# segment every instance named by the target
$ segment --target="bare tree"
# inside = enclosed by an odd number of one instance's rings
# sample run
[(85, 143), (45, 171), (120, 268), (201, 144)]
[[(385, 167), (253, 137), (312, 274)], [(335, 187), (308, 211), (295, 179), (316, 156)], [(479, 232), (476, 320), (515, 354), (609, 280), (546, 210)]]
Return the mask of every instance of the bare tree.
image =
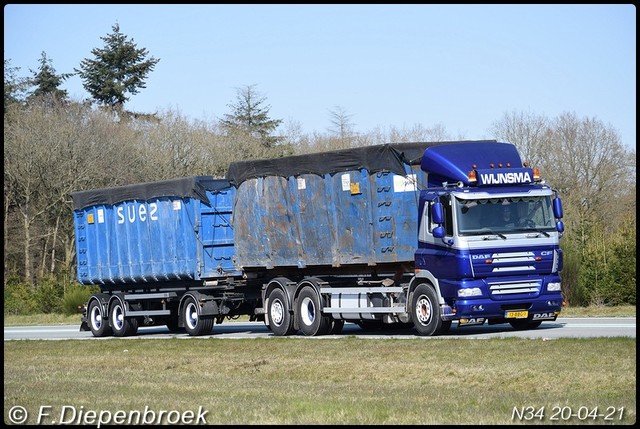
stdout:
[(331, 127), (328, 129), (333, 138), (337, 138), (340, 142), (340, 147), (350, 147), (351, 145), (354, 134), (354, 127), (355, 125), (352, 121), (353, 114), (349, 114), (346, 109), (340, 106), (335, 106), (333, 110), (329, 110), (329, 112)]
[(546, 117), (532, 113), (533, 112), (513, 111), (505, 114), (500, 120), (494, 122), (491, 132), (497, 140), (513, 143), (518, 149), (523, 160), (534, 166), (539, 166), (544, 163), (547, 158), (551, 143), (550, 122)]

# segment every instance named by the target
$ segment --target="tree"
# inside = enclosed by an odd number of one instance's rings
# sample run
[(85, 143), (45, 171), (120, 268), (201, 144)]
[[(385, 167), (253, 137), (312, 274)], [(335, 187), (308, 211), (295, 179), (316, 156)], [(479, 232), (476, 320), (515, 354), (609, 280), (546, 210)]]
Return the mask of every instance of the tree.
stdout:
[(74, 69), (83, 81), (83, 86), (99, 104), (113, 107), (120, 112), (124, 103), (129, 100), (125, 93), (136, 95), (140, 89), (146, 88), (145, 79), (160, 60), (153, 57), (147, 59), (148, 51), (144, 48), (138, 49), (132, 38), (127, 41), (127, 36), (121, 33), (119, 25), (115, 23), (112, 27), (113, 32), (101, 38), (106, 43), (103, 49), (96, 48), (91, 51), (95, 59), (82, 59), (80, 69)]
[(18, 103), (24, 100), (24, 96), (29, 86), (29, 79), (27, 78), (18, 76), (19, 67), (12, 67), (11, 64), (10, 59), (4, 59), (4, 110), (6, 114), (8, 106)]
[(340, 142), (340, 146), (345, 148), (350, 146), (350, 141), (353, 135), (353, 129), (354, 125), (351, 119), (353, 115), (348, 113), (343, 107), (336, 105), (334, 109), (329, 111), (331, 126), (329, 130)]
[(74, 73), (66, 73), (58, 75), (52, 65), (52, 60), (48, 58), (44, 50), (39, 61), (40, 65), (37, 72), (32, 70), (33, 76), (30, 83), (36, 87), (32, 94), (27, 98), (32, 99), (36, 97), (50, 96), (57, 100), (66, 100), (68, 96), (67, 91), (58, 88), (63, 82), (65, 80), (74, 75)]
[(283, 138), (271, 135), (283, 121), (280, 119), (271, 119), (269, 116), (270, 105), (264, 105), (266, 97), (262, 96), (254, 90), (255, 85), (249, 85), (241, 89), (237, 89), (237, 94), (236, 103), (227, 105), (232, 109), (232, 113), (224, 115), (224, 119), (220, 120), (220, 125), (228, 134), (240, 131), (245, 133), (252, 137), (259, 139), (263, 146), (270, 148), (274, 146), (282, 140)]
[(523, 161), (527, 162), (534, 167), (540, 167), (548, 156), (551, 144), (550, 139), (551, 135), (550, 122), (546, 117), (529, 112), (521, 112), (513, 111), (509, 113), (504, 113), (502, 118), (498, 121), (494, 121), (492, 131), (494, 136), (502, 141), (513, 143), (518, 149)]

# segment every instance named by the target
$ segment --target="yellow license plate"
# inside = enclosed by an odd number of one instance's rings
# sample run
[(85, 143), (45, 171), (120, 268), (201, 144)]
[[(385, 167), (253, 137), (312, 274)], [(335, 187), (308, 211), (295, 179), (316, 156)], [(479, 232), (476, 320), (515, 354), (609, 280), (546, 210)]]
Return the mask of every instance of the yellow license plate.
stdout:
[(507, 311), (505, 317), (508, 318), (514, 318), (518, 319), (527, 318), (528, 316), (528, 311), (524, 310), (526, 311)]

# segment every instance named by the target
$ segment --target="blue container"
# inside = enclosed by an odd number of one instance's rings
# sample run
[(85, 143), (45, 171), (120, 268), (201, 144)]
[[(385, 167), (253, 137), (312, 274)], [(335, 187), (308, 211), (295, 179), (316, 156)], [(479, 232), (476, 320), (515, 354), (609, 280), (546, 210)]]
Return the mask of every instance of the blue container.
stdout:
[(77, 279), (83, 285), (96, 285), (145, 284), (149, 283), (173, 285), (177, 281), (197, 281), (239, 275), (233, 266), (234, 248), (234, 233), (230, 224), (235, 190), (226, 180), (216, 180), (208, 175), (188, 178), (71, 193), (74, 203), (76, 247), (77, 253)]
[(236, 203), (233, 212), (236, 266), (242, 269), (304, 268), (315, 267), (373, 266), (413, 262), (418, 236), (417, 227), (419, 190), (426, 188), (426, 175), (420, 168), (420, 160), (428, 143), (408, 143), (383, 145), (283, 158), (266, 161), (244, 161), (232, 164), (227, 178), (237, 187)]

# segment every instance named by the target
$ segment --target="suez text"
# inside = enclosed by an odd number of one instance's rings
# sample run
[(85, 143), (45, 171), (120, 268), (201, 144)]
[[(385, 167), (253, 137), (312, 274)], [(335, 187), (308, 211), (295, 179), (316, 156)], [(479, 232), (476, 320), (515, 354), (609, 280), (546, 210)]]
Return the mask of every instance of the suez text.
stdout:
[(117, 224), (123, 224), (127, 221), (133, 224), (137, 219), (141, 222), (150, 221), (158, 221), (158, 205), (155, 203), (143, 204), (137, 205), (137, 211), (135, 205), (126, 205), (126, 213), (124, 206), (119, 206), (116, 210), (118, 220)]

